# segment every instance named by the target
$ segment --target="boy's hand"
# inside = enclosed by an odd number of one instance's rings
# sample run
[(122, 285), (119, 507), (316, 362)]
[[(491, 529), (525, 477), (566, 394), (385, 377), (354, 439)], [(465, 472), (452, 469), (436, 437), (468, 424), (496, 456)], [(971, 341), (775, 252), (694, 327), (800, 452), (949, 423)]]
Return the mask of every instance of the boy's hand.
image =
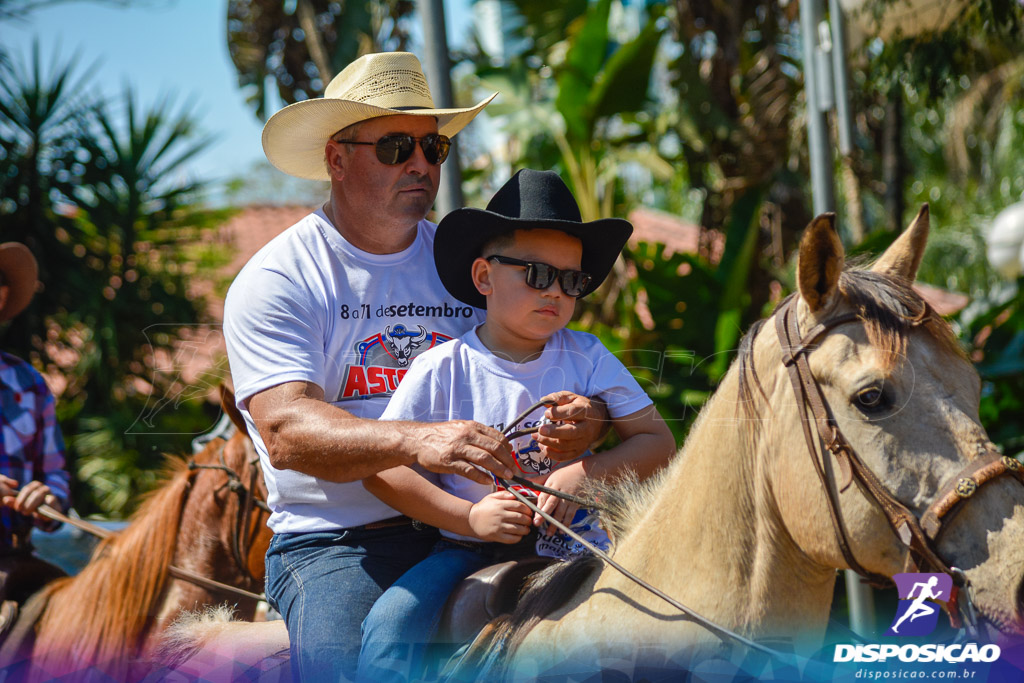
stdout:
[(425, 423), (417, 425), (418, 435), (417, 463), (428, 470), (437, 473), (456, 473), (482, 484), (490, 484), (493, 480), (483, 469), (507, 480), (516, 470), (510, 444), (497, 430), (467, 419), (435, 423)]
[(485, 541), (497, 542), (512, 544), (517, 542), (531, 530), (530, 510), (507, 491), (498, 491), (488, 495), (471, 507), (468, 520), (471, 528), (476, 536)]
[[(579, 462), (554, 471), (543, 482), (545, 486), (570, 494), (576, 494), (581, 488), (586, 476)], [(547, 493), (541, 492), (538, 497), (537, 506), (568, 527), (580, 506), (576, 504)], [(535, 513), (533, 521), (537, 527), (547, 523), (540, 514)]]
[(541, 426), (536, 438), (542, 455), (558, 462), (570, 460), (580, 456), (605, 435), (610, 424), (606, 406), (602, 401), (580, 396), (568, 391), (560, 391), (545, 396), (544, 400), (554, 401), (557, 405), (548, 408), (544, 416), (557, 424), (546, 424)]

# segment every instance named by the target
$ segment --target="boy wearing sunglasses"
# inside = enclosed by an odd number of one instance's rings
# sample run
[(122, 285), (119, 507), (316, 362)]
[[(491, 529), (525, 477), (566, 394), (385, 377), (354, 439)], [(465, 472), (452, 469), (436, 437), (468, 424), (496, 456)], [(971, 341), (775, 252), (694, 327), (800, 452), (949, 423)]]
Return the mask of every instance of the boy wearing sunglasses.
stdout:
[[(498, 191), (485, 210), (467, 208), (454, 211), (442, 220), (435, 235), (434, 256), (442, 283), (457, 300), (486, 310), (486, 321), (463, 336), (419, 356), (386, 407), (381, 420), (474, 420), (503, 432), (513, 444), (521, 476), (567, 494), (578, 494), (585, 479), (618, 477), (629, 469), (644, 479), (665, 464), (675, 451), (674, 439), (648, 397), (627, 370), (593, 335), (565, 329), (578, 300), (602, 284), (633, 228), (621, 218), (582, 222), (576, 201), (557, 173), (522, 170)], [(412, 518), (439, 528), (442, 535), (431, 556), (410, 570), (382, 595), (364, 622), (359, 681), (413, 680), (424, 674), (423, 647), (433, 637), (442, 607), (459, 580), (488, 565), (530, 553), (566, 558), (584, 549), (546, 524), (506, 490), (460, 477), (397, 467), (364, 480), (364, 485), (381, 499)], [(532, 434), (546, 412), (534, 402), (561, 392), (603, 398), (621, 443), (608, 450), (559, 464), (540, 456)], [(588, 511), (548, 493), (539, 493), (537, 506), (605, 548), (609, 542)], [(535, 525), (542, 528), (538, 538), (530, 534)]]

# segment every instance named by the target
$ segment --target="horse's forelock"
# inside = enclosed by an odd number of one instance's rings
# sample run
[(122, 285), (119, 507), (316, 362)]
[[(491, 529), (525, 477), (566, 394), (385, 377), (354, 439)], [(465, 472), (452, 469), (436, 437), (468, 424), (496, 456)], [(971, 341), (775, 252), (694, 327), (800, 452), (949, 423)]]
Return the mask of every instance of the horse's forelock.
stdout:
[[(884, 274), (860, 268), (844, 270), (839, 279), (839, 291), (864, 323), (869, 343), (883, 352), (882, 361), (886, 369), (891, 369), (906, 352), (907, 340), (912, 329), (919, 326), (929, 333), (942, 350), (957, 358), (967, 359), (966, 353), (950, 327), (908, 283)], [(740, 405), (746, 416), (755, 422), (759, 415), (754, 386), (766, 403), (766, 398), (760, 384), (754, 363), (754, 343), (767, 319), (756, 321), (740, 342), (737, 357)]]
[(892, 368), (905, 353), (908, 336), (915, 327), (923, 327), (945, 352), (959, 358), (966, 358), (966, 354), (956, 338), (950, 325), (936, 313), (909, 283), (888, 275), (867, 270), (853, 269), (842, 273), (839, 284), (839, 290), (864, 322), (869, 342), (884, 352), (883, 361), (886, 368)]

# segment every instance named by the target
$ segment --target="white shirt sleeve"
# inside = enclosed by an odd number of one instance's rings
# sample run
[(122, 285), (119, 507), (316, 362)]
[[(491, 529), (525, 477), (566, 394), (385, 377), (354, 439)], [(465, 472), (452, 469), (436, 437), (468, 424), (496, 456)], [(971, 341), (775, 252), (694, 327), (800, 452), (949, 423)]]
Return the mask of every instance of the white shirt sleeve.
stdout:
[(594, 347), (600, 350), (599, 355), (590, 378), (588, 396), (601, 398), (607, 405), (611, 418), (620, 418), (634, 413), (653, 404), (652, 400), (643, 390), (628, 369), (609, 351), (601, 343)]
[(424, 422), (434, 422), (450, 420), (448, 393), (444, 388), (444, 383), (439, 381), (438, 374), (439, 368), (431, 362), (434, 355), (429, 352), (414, 359), (408, 371), (390, 399), (380, 419), (385, 420), (404, 420)]
[(326, 309), (316, 311), (315, 302), (316, 296), (277, 271), (261, 268), (259, 278), (241, 278), (231, 286), (225, 304), (224, 331), (236, 396), (240, 402), (265, 389), (290, 381), (307, 381), (324, 388), (326, 360), (324, 350)]

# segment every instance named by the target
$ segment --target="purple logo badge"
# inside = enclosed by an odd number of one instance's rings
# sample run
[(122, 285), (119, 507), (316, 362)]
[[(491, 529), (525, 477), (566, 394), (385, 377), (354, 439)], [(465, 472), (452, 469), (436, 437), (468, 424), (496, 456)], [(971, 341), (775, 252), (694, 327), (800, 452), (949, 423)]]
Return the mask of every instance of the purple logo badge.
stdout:
[(949, 601), (952, 589), (952, 579), (949, 575), (940, 573), (904, 573), (894, 575), (893, 578), (897, 586), (900, 602), (892, 624), (884, 635), (907, 637), (927, 635), (933, 631), (937, 623), (939, 606), (930, 601)]

